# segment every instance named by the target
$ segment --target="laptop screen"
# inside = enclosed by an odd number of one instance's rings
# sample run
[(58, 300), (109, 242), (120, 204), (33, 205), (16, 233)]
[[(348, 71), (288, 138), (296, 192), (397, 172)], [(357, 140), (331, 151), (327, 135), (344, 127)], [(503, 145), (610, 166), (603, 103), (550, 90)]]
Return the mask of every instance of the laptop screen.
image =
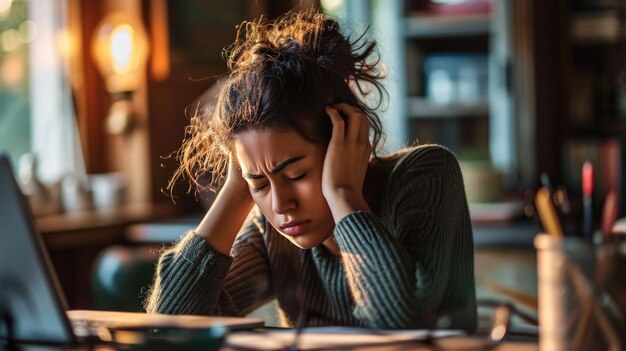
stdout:
[(71, 343), (75, 341), (65, 311), (65, 306), (62, 293), (56, 280), (56, 276), (50, 265), (46, 250), (35, 228), (29, 208), (16, 182), (7, 156), (0, 153), (0, 338), (24, 342)]

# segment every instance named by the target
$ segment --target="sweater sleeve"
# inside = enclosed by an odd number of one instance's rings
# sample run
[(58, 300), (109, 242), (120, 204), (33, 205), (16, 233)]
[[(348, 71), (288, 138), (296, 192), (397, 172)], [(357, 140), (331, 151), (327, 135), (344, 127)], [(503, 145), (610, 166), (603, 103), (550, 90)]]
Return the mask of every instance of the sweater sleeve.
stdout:
[[(397, 164), (388, 183), (384, 201), (388, 201), (385, 223), (374, 215), (366, 212), (354, 212), (343, 218), (336, 226), (334, 234), (341, 251), (348, 283), (355, 300), (354, 316), (372, 327), (379, 328), (407, 328), (431, 324), (435, 314), (442, 309), (440, 305), (450, 278), (452, 265), (461, 262), (469, 262), (468, 278), (467, 294), (473, 296), (473, 253), (471, 228), (461, 172), (454, 156), (443, 147), (429, 147), (422, 150), (418, 149), (408, 154)], [(452, 252), (455, 245), (466, 248), (462, 251), (466, 257), (453, 257), (458, 253)]]
[(146, 301), (145, 308), (148, 313), (243, 316), (270, 299), (273, 294), (269, 282), (269, 272), (266, 249), (262, 235), (263, 227), (258, 223), (262, 218), (255, 217), (248, 220), (237, 237), (231, 251), (231, 256), (225, 255), (218, 251), (202, 238), (191, 231), (185, 234), (179, 243), (162, 254), (157, 265), (153, 286)]

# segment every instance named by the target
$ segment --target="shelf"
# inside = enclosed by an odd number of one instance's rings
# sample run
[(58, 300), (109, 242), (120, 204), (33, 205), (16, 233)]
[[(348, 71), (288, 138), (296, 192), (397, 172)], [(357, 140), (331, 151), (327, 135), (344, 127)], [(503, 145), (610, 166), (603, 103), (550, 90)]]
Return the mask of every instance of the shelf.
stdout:
[(405, 36), (408, 38), (426, 38), (456, 36), (489, 35), (491, 23), (491, 16), (488, 14), (481, 14), (479, 15), (447, 16), (421, 15), (413, 15), (405, 19)]
[(581, 12), (572, 15), (570, 19), (570, 37), (573, 43), (580, 45), (600, 45), (613, 44), (623, 42), (626, 34), (623, 28), (620, 17), (619, 12), (615, 11), (592, 12)]
[(36, 218), (36, 226), (49, 249), (60, 249), (94, 247), (112, 245), (124, 240), (125, 227), (135, 223), (140, 223), (171, 218), (176, 214), (176, 209), (169, 203), (146, 203), (128, 204), (117, 208), (67, 213)]
[(572, 42), (574, 49), (581, 48), (593, 48), (610, 47), (611, 50), (616, 49), (613, 47), (626, 44), (626, 40), (622, 38), (616, 38), (618, 37), (612, 38), (580, 38), (572, 37)]
[(569, 127), (570, 134), (577, 137), (586, 136), (590, 138), (617, 137), (622, 137), (626, 132), (626, 126), (622, 124), (618, 124), (611, 125), (607, 125), (597, 124), (592, 126), (584, 125), (573, 125)]
[(460, 103), (438, 104), (430, 101), (423, 97), (410, 97), (408, 100), (408, 113), (411, 118), (416, 119), (429, 119), (452, 118), (474, 117), (481, 116), (488, 116), (489, 110), (489, 105), (486, 98), (474, 103)]
[(124, 225), (131, 223), (144, 221), (172, 216), (175, 213), (171, 203), (157, 204), (138, 203), (136, 204), (129, 204), (116, 208), (88, 211), (81, 211), (48, 216), (36, 218), (37, 227), (42, 234), (46, 235), (50, 233), (76, 231), (83, 231), (105, 227)]

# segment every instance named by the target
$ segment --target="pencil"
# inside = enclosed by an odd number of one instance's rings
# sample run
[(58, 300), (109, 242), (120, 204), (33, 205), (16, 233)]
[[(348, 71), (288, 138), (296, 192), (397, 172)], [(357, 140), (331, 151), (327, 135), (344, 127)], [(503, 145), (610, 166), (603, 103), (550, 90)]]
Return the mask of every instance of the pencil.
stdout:
[(541, 187), (537, 192), (535, 199), (535, 206), (536, 206), (538, 215), (545, 232), (549, 234), (561, 237), (563, 236), (563, 230), (552, 201), (550, 191), (545, 187)]

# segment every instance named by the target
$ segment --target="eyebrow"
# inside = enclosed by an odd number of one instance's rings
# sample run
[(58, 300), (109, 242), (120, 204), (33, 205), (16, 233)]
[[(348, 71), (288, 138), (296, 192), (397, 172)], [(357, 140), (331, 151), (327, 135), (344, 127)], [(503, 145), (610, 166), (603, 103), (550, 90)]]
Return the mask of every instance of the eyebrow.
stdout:
[[(281, 163), (271, 170), (271, 174), (275, 174), (279, 172), (289, 165), (298, 161), (306, 157), (304, 156), (298, 156), (287, 159), (286, 161), (285, 161)], [(263, 175), (250, 173), (246, 173), (245, 172), (244, 177), (250, 179), (258, 179), (265, 178), (265, 176)]]

